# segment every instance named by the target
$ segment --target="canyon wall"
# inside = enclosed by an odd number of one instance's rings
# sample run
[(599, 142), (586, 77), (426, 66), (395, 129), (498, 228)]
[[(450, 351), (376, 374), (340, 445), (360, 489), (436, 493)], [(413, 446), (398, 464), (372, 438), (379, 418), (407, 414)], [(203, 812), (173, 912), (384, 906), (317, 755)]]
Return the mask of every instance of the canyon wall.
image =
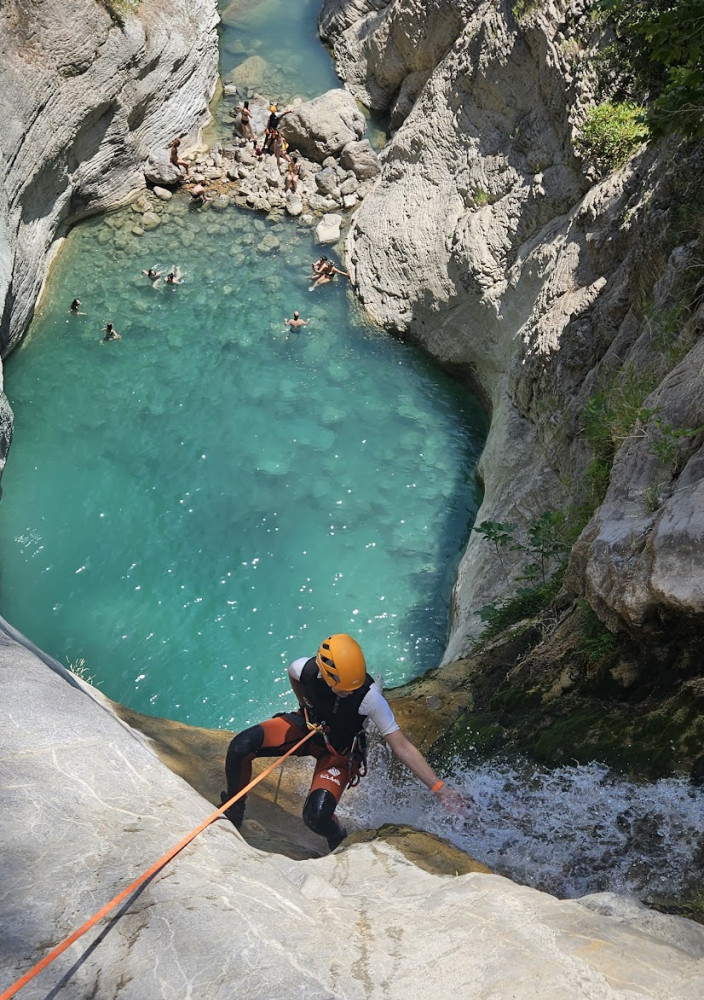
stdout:
[[(608, 628), (661, 641), (701, 635), (704, 618), (704, 482), (701, 297), (694, 289), (701, 253), (701, 218), (696, 209), (702, 150), (670, 140), (599, 181), (581, 162), (576, 138), (586, 110), (596, 99), (594, 57), (604, 38), (586, 0), (514, 3), (491, 0), (326, 0), (319, 30), (333, 49), (340, 74), (354, 94), (377, 110), (389, 112), (393, 136), (382, 154), (382, 175), (354, 218), (346, 245), (357, 291), (370, 315), (473, 381), (492, 411), (491, 427), (479, 471), (486, 493), (476, 521), (512, 522), (524, 536), (545, 512), (591, 510), (591, 516), (573, 549), (566, 578), (571, 593), (585, 597)], [(446, 662), (466, 654), (481, 630), (478, 610), (516, 590), (529, 556), (492, 545), (474, 532), (458, 571)], [(605, 411), (616, 408), (617, 397), (640, 394), (638, 417), (621, 436), (611, 426), (610, 483), (595, 501), (591, 478), (596, 400)]]
[[(34, 0), (6, 0), (0, 8), (0, 162), (4, 171), (0, 193), (0, 357), (14, 348), (27, 328), (53, 252), (70, 225), (85, 216), (123, 202), (144, 185), (143, 164), (149, 153), (164, 152), (175, 135), (185, 136), (183, 147), (197, 140), (200, 128), (209, 118), (208, 104), (218, 80), (217, 0), (176, 0), (168, 5), (159, 0)], [(11, 413), (2, 389), (0, 371), (0, 473), (9, 447)]]

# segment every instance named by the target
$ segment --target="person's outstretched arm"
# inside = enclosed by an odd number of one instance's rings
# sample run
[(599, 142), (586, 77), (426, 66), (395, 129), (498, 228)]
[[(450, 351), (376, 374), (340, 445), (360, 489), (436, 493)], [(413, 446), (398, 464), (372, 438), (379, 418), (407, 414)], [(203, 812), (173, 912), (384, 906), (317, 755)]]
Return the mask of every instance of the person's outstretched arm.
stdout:
[(394, 753), (429, 790), (435, 789), (435, 794), (446, 808), (453, 811), (466, 808), (468, 804), (466, 797), (461, 793), (444, 784), (421, 753), (399, 728), (384, 738)]

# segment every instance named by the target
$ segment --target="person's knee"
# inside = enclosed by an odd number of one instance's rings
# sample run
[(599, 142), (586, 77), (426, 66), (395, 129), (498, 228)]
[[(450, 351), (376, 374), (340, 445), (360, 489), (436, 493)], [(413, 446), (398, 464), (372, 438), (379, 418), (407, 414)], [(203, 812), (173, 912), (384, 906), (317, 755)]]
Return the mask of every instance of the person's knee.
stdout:
[(239, 761), (250, 754), (255, 753), (262, 747), (264, 739), (264, 728), (260, 725), (256, 725), (248, 729), (244, 730), (234, 737), (229, 746), (227, 753), (227, 763), (235, 760)]
[(306, 825), (315, 833), (322, 836), (328, 836), (333, 822), (333, 816), (337, 803), (333, 794), (325, 789), (316, 789), (309, 794), (306, 800), (303, 811), (303, 818)]

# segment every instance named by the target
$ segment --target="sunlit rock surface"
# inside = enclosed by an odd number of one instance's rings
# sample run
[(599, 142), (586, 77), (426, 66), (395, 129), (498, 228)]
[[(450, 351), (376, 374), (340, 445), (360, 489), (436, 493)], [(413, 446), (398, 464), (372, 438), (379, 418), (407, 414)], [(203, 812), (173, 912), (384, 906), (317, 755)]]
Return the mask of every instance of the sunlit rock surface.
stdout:
[[(494, 998), (577, 997), (599, 1000), (699, 1000), (704, 989), (704, 928), (688, 921), (659, 915), (612, 896), (562, 902), (493, 874), (430, 875), (384, 842), (357, 843), (319, 860), (297, 861), (251, 848), (225, 821), (217, 821), (151, 880), (122, 914), (90, 931), (22, 990), (21, 997), (131, 998), (185, 996), (254, 1000), (414, 998)], [(119, 720), (97, 693), (56, 665), (53, 669), (4, 630), (0, 634), (0, 666), (3, 824), (0, 857), (0, 988), (6, 988), (211, 813), (213, 806), (160, 762), (145, 739)]]
[[(512, 522), (523, 535), (546, 510), (576, 510), (590, 492), (584, 473), (592, 457), (585, 434), (585, 407), (599, 391), (627, 397), (640, 376), (652, 381), (642, 396), (644, 417), (627, 440), (614, 430), (616, 455), (609, 491), (576, 547), (567, 580), (572, 592), (585, 597), (609, 628), (635, 632), (645, 629), (667, 644), (673, 635), (701, 634), (704, 617), (704, 524), (701, 517), (703, 395), (701, 385), (702, 302), (690, 317), (683, 305), (701, 253), (700, 234), (682, 220), (696, 218), (702, 150), (694, 146), (678, 152), (674, 143), (641, 157), (595, 184), (580, 160), (576, 137), (586, 109), (595, 98), (594, 58), (602, 39), (587, 0), (563, 0), (523, 5), (475, 0), (388, 0), (326, 0), (319, 22), (348, 87), (361, 99), (390, 113), (393, 136), (381, 154), (382, 175), (355, 215), (346, 246), (356, 289), (369, 313), (471, 378), (484, 394), (493, 415), (487, 444), (478, 468), (486, 493), (476, 521)], [(480, 630), (479, 609), (512, 593), (530, 556), (508, 548), (502, 553), (474, 534), (458, 570), (446, 663), (467, 653)]]

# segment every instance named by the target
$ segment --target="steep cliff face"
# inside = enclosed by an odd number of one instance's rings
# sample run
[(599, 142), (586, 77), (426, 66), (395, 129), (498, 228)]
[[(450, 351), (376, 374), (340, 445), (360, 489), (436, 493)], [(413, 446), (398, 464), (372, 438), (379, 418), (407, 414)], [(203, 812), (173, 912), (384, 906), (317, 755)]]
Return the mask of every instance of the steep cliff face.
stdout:
[[(701, 498), (703, 402), (695, 262), (700, 259), (701, 214), (681, 206), (695, 205), (700, 152), (666, 145), (593, 185), (576, 152), (575, 135), (595, 88), (592, 57), (600, 39), (587, 2), (504, 3), (457, 0), (370, 2), (329, 0), (321, 16), (321, 30), (329, 38), (348, 86), (363, 100), (390, 111), (397, 129), (382, 156), (382, 177), (355, 216), (347, 247), (360, 297), (374, 319), (423, 345), (433, 355), (470, 376), (484, 393), (493, 416), (480, 471), (486, 494), (477, 521), (513, 522), (526, 532), (544, 512), (597, 506), (573, 553), (566, 580), (573, 593), (585, 595), (608, 627), (640, 634), (644, 628), (664, 640), (673, 622), (694, 636), (704, 619), (704, 569), (697, 555), (704, 539)], [(464, 654), (479, 628), (477, 609), (511, 592), (528, 556), (497, 549), (474, 534), (459, 569), (447, 661)], [(612, 480), (604, 498), (585, 473), (594, 459), (600, 406), (609, 444), (602, 459)], [(620, 392), (637, 401), (635, 419), (620, 433), (610, 405)], [(380, 53), (392, 53), (393, 74), (378, 61)]]
[[(216, 0), (177, 0), (167, 5), (160, 0), (65, 0), (39, 0), (30, 4), (9, 0), (0, 7), (0, 160), (4, 172), (0, 192), (0, 354), (7, 355), (26, 329), (57, 239), (79, 218), (120, 202), (145, 183), (141, 167), (149, 153), (163, 149), (175, 135), (189, 134), (194, 141), (208, 117), (208, 103), (216, 85), (218, 64)], [(0, 472), (6, 452), (9, 410), (4, 396), (0, 400)]]

